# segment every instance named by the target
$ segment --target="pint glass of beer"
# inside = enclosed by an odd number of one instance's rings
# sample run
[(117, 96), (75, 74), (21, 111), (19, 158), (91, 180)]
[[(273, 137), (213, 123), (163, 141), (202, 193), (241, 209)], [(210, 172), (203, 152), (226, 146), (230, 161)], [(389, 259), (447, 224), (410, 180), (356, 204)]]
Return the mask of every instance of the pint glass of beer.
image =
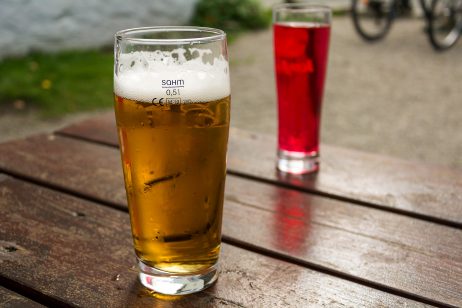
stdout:
[(275, 6), (273, 10), (273, 23), (275, 66), (278, 103), (278, 159), (277, 166), (279, 170), (289, 173), (300, 174), (317, 171), (319, 166), (319, 133), (322, 101), (328, 54), (331, 17), (331, 11), (329, 7), (298, 3), (293, 4), (283, 4)]
[(115, 111), (134, 246), (140, 270), (139, 279), (144, 286), (159, 293), (175, 295), (197, 292), (211, 285), (217, 279), (217, 263), (220, 249), (222, 216), (226, 168), (226, 157), (230, 115), (230, 87), (226, 37), (224, 32), (216, 29), (195, 27), (152, 27), (123, 30), (115, 35), (115, 59), (114, 82)]

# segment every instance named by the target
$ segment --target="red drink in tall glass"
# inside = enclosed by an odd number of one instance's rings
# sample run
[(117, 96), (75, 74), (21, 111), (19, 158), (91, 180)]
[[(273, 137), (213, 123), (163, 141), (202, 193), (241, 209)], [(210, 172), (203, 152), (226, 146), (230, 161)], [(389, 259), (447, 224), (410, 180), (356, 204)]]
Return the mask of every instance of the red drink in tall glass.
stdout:
[(330, 30), (330, 25), (310, 22), (278, 22), (273, 25), (275, 60), (278, 101), (279, 133), (278, 137), (279, 150), (290, 152), (301, 157), (317, 156), (319, 148), (319, 132), (322, 101), (328, 54)]

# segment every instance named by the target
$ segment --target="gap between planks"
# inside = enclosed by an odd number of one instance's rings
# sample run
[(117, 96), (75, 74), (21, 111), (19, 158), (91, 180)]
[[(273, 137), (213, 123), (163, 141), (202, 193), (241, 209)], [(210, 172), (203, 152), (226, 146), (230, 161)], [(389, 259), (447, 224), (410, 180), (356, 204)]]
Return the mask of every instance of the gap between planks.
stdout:
[(39, 304), (43, 305), (47, 307), (54, 307), (61, 308), (76, 307), (67, 303), (59, 300), (53, 297), (36, 290), (34, 288), (27, 286), (15, 281), (1, 275), (0, 276), (0, 285), (5, 288), (9, 290), (25, 297)]

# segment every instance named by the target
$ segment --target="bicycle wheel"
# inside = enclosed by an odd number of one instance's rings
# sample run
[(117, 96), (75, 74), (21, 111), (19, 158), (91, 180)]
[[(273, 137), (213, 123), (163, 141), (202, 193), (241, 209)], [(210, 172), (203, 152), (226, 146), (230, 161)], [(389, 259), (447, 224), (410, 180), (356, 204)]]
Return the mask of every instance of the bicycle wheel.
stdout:
[(429, 17), (429, 38), (432, 45), (436, 50), (444, 50), (453, 46), (460, 37), (462, 29), (462, 0), (433, 0)]
[(374, 41), (382, 39), (389, 31), (394, 17), (395, 0), (353, 0), (351, 9), (353, 22), (355, 28), (362, 38), (368, 41)]

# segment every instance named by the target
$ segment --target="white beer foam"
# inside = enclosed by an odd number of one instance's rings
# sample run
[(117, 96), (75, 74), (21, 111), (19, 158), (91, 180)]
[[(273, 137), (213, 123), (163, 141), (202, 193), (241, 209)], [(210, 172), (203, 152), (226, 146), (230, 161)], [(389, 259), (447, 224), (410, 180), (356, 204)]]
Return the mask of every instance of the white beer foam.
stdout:
[[(183, 102), (202, 102), (220, 99), (230, 95), (230, 87), (228, 61), (222, 56), (212, 59), (204, 63), (203, 58), (212, 53), (210, 50), (201, 50), (193, 48), (185, 49), (180, 48), (170, 52), (163, 52), (159, 51), (149, 52), (139, 51), (119, 56), (119, 72), (114, 75), (114, 91), (116, 95), (129, 99), (146, 102), (152, 102), (154, 98), (181, 98)], [(195, 56), (195, 59), (188, 60), (183, 56), (187, 52)], [(172, 93), (173, 89), (178, 89), (181, 94), (177, 95)], [(166, 90), (170, 90), (170, 95), (166, 94)]]

